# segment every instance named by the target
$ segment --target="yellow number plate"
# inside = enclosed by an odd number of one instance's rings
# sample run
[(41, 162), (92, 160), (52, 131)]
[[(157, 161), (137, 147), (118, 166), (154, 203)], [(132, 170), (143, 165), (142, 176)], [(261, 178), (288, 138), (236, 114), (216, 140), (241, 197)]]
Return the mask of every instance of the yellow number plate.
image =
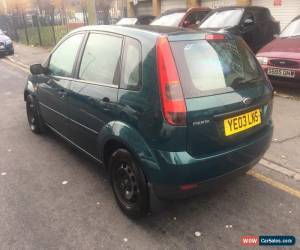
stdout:
[(225, 135), (228, 136), (241, 132), (257, 125), (261, 124), (261, 114), (260, 109), (256, 109), (256, 110), (234, 117), (230, 118), (224, 120), (224, 123)]

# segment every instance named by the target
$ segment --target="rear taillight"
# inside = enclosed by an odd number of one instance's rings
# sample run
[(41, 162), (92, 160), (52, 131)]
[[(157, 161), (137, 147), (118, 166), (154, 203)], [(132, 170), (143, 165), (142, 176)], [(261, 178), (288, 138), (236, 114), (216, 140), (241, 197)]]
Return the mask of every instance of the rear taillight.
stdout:
[(173, 56), (168, 39), (165, 37), (160, 37), (157, 42), (157, 62), (158, 72), (160, 87), (160, 91), (162, 107), (163, 114), (165, 119), (169, 124), (174, 125), (186, 125), (186, 106), (179, 77)]

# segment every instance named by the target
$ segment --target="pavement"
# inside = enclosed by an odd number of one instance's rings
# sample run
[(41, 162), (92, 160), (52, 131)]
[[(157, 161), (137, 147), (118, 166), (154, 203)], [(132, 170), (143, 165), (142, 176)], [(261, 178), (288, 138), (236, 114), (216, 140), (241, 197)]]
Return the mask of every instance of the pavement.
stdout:
[(274, 140), (264, 159), (246, 175), (236, 179), (221, 187), (189, 200), (172, 202), (163, 210), (138, 221), (132, 221), (122, 214), (117, 206), (106, 174), (101, 167), (51, 133), (39, 136), (31, 133), (28, 127), (23, 98), (23, 91), (28, 70), (27, 65), (40, 62), (47, 56), (48, 52), (40, 48), (29, 48), (16, 44), (16, 56), (0, 60), (0, 97), (2, 102), (0, 117), (0, 249), (118, 249), (242, 249), (239, 238), (244, 235), (294, 235), (298, 240), (295, 246), (287, 249), (300, 249), (300, 228), (299, 224), (300, 212), (300, 180), (296, 181), (299, 172), (300, 134), (299, 121), (300, 117), (299, 100), (300, 95), (297, 91), (278, 90), (274, 100)]

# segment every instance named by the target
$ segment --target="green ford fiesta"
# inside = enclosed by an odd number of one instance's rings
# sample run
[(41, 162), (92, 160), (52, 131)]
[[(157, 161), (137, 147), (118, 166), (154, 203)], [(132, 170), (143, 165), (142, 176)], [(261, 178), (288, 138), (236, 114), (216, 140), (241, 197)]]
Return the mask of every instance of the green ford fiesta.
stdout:
[(72, 31), (57, 45), (43, 64), (32, 65), (24, 94), (30, 128), (35, 133), (40, 133), (49, 128), (61, 136), (68, 142), (94, 159), (106, 168), (111, 178), (111, 183), (117, 202), (124, 213), (131, 217), (138, 217), (146, 214), (152, 207), (152, 201), (187, 197), (197, 194), (210, 184), (218, 185), (219, 180), (229, 180), (234, 175), (245, 173), (258, 162), (268, 148), (271, 140), (273, 129), (271, 117), (273, 92), (271, 85), (249, 48), (242, 39), (228, 33), (215, 33), (208, 30), (194, 30), (154, 26), (89, 26)]

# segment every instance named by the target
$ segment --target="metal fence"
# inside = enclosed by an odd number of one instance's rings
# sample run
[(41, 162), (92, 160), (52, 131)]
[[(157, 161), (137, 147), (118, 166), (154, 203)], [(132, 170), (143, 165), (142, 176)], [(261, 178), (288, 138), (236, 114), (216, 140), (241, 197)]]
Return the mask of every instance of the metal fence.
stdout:
[[(76, 12), (68, 15), (61, 12), (55, 12), (51, 15), (42, 15), (37, 11), (31, 11), (29, 12), (18, 12), (8, 15), (4, 15), (0, 16), (0, 29), (7, 31), (8, 35), (15, 41), (29, 45), (49, 47), (53, 47), (62, 37), (66, 35), (69, 31), (88, 24), (88, 17), (86, 11)], [(114, 24), (119, 18), (113, 17), (108, 13), (101, 11), (97, 11), (97, 24)]]

